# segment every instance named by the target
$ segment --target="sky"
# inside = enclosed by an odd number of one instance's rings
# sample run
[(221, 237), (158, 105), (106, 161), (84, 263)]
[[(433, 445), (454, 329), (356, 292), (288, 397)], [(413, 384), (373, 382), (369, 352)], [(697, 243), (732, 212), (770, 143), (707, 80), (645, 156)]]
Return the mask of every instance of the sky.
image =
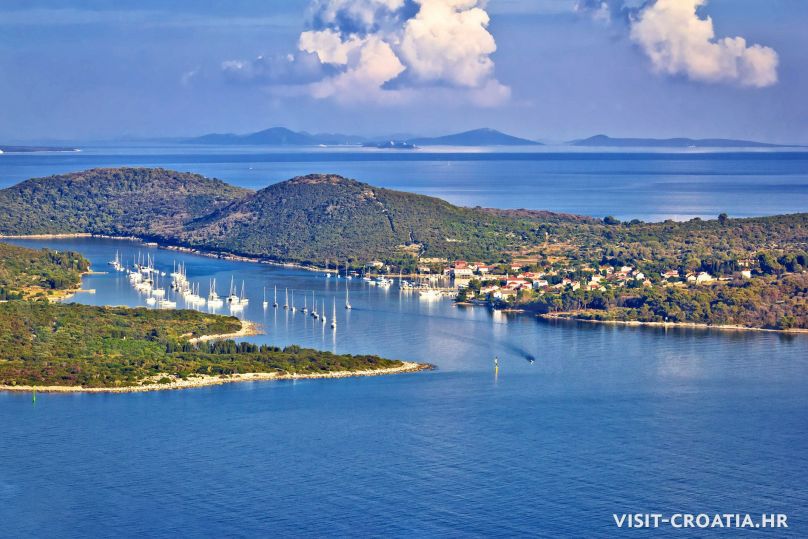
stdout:
[(808, 144), (808, 2), (801, 0), (177, 0), (1, 0), (0, 5), (0, 142), (192, 136), (212, 132), (246, 133), (274, 126), (317, 132), (338, 132), (373, 136), (397, 134), (445, 134), (484, 126), (551, 143), (600, 134), (631, 137), (719, 137)]

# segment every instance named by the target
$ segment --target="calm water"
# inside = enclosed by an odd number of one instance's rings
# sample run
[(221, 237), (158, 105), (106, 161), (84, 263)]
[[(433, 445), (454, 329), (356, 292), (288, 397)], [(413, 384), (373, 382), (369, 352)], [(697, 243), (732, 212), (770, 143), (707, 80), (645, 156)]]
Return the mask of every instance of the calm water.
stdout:
[[(187, 262), (189, 278), (206, 283), (215, 276), (223, 293), (232, 277), (244, 281), (252, 303), (243, 316), (263, 324), (266, 334), (249, 340), (280, 345), (292, 343), (340, 352), (367, 352), (437, 364), (435, 372), (377, 378), (244, 384), (171, 392), (117, 395), (39, 395), (35, 406), (28, 395), (0, 394), (0, 523), (0, 534), (10, 536), (360, 536), (614, 536), (613, 512), (787, 512), (791, 529), (753, 535), (808, 537), (808, 337), (543, 323), (529, 317), (508, 317), (477, 308), (461, 309), (446, 301), (427, 303), (415, 297), (301, 271), (151, 250), (161, 268), (170, 272), (173, 260)], [(305, 316), (261, 308), (262, 289), (293, 288), (298, 307), (312, 292), (329, 307), (336, 297), (339, 326), (336, 333)], [(143, 246), (103, 240), (16, 241), (24, 245), (80, 250), (101, 271), (119, 249), (126, 261)], [(98, 292), (76, 296), (75, 301), (99, 304), (143, 305), (122, 274), (85, 277), (84, 286)], [(706, 535), (663, 529), (650, 533), (633, 531), (635, 537)], [(353, 312), (342, 309), (346, 284), (350, 287)], [(497, 379), (492, 372), (492, 357), (499, 354), (501, 366)], [(713, 536), (744, 536), (735, 530)]]
[(407, 152), (340, 150), (276, 150), (224, 147), (166, 147), (89, 148), (80, 153), (0, 154), (0, 188), (30, 178), (97, 167), (130, 166), (158, 166), (184, 171), (192, 171), (255, 189), (299, 175), (315, 172), (334, 172), (379, 186), (437, 196), (459, 205), (540, 209), (597, 216), (615, 215), (623, 219), (637, 218), (648, 221), (714, 217), (723, 211), (732, 216), (751, 216), (801, 212), (808, 210), (808, 152), (778, 152), (764, 151), (723, 153), (696, 151), (630, 153), (581, 151), (563, 154), (550, 148), (528, 152), (503, 151), (483, 153), (454, 149)]

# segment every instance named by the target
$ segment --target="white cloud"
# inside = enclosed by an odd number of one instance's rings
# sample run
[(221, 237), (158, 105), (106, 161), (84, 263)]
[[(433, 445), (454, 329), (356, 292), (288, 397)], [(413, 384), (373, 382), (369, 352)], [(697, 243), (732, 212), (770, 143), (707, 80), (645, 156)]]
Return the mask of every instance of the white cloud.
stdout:
[(405, 23), (400, 49), (402, 57), (410, 70), (411, 76), (420, 81), (439, 81), (472, 88), (481, 88), (489, 83), (493, 77), (494, 63), (489, 56), (497, 50), (494, 38), (488, 31), (489, 16), (476, 0), (419, 0), (420, 6), (419, 12)]
[(304, 51), (294, 54), (267, 56), (262, 55), (252, 60), (229, 60), (221, 63), (220, 69), (226, 79), (234, 82), (247, 83), (283, 84), (287, 85), (307, 83), (321, 79), (329, 72), (316, 55)]
[(743, 37), (716, 39), (712, 19), (708, 17), (701, 18), (696, 10), (705, 4), (707, 0), (658, 0), (638, 12), (632, 19), (630, 25), (630, 35), (632, 40), (637, 43), (649, 58), (655, 70), (670, 75), (684, 75), (693, 80), (705, 82), (730, 82), (745, 86), (762, 87), (771, 86), (777, 82), (778, 55), (773, 49), (759, 45), (748, 45)]
[(339, 101), (351, 101), (355, 99), (375, 98), (377, 101), (387, 98), (380, 94), (385, 83), (394, 79), (403, 72), (405, 68), (391, 48), (389, 44), (375, 36), (371, 36), (362, 40), (355, 50), (357, 54), (353, 54), (343, 62), (348, 68), (333, 76), (311, 84), (311, 95), (316, 98), (336, 97)]
[(302, 51), (313, 53), (317, 55), (321, 63), (327, 64), (344, 65), (348, 65), (348, 55), (360, 49), (366, 40), (360, 38), (356, 35), (352, 35), (343, 41), (339, 32), (329, 29), (318, 31), (308, 31), (304, 32), (300, 35), (298, 47)]
[[(314, 0), (310, 9), (314, 26), (328, 26), (341, 27), (349, 32), (370, 32), (376, 30), (382, 21), (389, 19), (391, 14), (395, 14), (405, 6), (405, 0)], [(344, 28), (347, 24), (349, 28)]]
[[(485, 106), (494, 106), (508, 99), (511, 90), (495, 78), (492, 55), (496, 50), (496, 41), (488, 29), (489, 17), (485, 9), (485, 0), (313, 0), (310, 10), (310, 28), (300, 34), (298, 45), (299, 54), (307, 54), (325, 67), (322, 77), (304, 85), (304, 90), (317, 99), (332, 98), (342, 102), (372, 100), (382, 102), (404, 101), (425, 94), (445, 96), (448, 88), (455, 98)], [(230, 61), (221, 66), (231, 76), (256, 71), (256, 66), (239, 61)]]
[(771, 48), (755, 44), (749, 46), (743, 37), (716, 38), (712, 18), (700, 16), (699, 9), (707, 4), (707, 0), (577, 0), (575, 11), (590, 15), (596, 20), (608, 22), (615, 21), (621, 22), (620, 28), (627, 29), (631, 40), (645, 53), (655, 71), (673, 76), (684, 76), (695, 81), (709, 83), (727, 83), (755, 87), (771, 86), (777, 82), (778, 54)]

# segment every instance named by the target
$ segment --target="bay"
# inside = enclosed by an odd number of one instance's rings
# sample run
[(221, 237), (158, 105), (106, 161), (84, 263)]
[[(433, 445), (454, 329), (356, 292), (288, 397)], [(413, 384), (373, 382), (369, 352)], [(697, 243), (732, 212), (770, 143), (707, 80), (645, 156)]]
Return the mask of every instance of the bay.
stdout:
[[(79, 250), (101, 271), (117, 251), (128, 262), (137, 252), (154, 254), (160, 269), (170, 272), (174, 261), (187, 263), (189, 279), (206, 284), (215, 276), (220, 290), (243, 280), (252, 304), (241, 315), (262, 325), (266, 334), (250, 338), (255, 343), (296, 344), (345, 353), (369, 353), (436, 364), (436, 371), (388, 377), (237, 384), (181, 391), (116, 395), (39, 395), (34, 405), (29, 395), (1, 394), (0, 535), (19, 536), (352, 536), (614, 536), (613, 512), (784, 512), (791, 527), (776, 536), (806, 536), (808, 503), (808, 338), (773, 333), (644, 328), (542, 322), (530, 316), (508, 316), (481, 308), (460, 308), (447, 301), (427, 302), (402, 293), (304, 271), (150, 249), (136, 243), (96, 239), (14, 240), (19, 245)], [(271, 291), (293, 289), (297, 306), (312, 295), (337, 309), (337, 332), (300, 314), (261, 308), (264, 287)], [(83, 287), (97, 292), (77, 294), (72, 301), (94, 304), (144, 305), (122, 274), (87, 275)], [(697, 534), (662, 528), (636, 536), (677, 536)], [(354, 310), (342, 309), (347, 285)], [(738, 537), (744, 532), (712, 530), (711, 534)], [(494, 376), (493, 356), (500, 357), (500, 375)]]

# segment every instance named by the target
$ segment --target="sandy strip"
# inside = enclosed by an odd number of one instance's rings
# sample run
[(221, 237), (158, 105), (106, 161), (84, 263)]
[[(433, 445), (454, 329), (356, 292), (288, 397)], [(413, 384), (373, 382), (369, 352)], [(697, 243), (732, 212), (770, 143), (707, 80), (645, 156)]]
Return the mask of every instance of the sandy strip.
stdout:
[(189, 339), (188, 343), (195, 344), (204, 342), (224, 340), (264, 334), (256, 323), (244, 320), (241, 320), (241, 329), (237, 332), (228, 334), (210, 335), (201, 336), (196, 338)]
[(650, 327), (673, 328), (705, 329), (727, 331), (749, 331), (800, 334), (804, 334), (808, 333), (808, 329), (796, 328), (783, 330), (751, 327), (736, 325), (713, 325), (701, 323), (677, 322), (654, 322), (632, 321), (608, 320), (597, 320), (577, 318), (570, 314), (559, 313), (547, 314), (539, 314), (538, 317), (548, 320), (557, 320), (588, 323), (599, 324), (633, 326), (638, 327), (645, 326)]
[[(375, 376), (409, 373), (434, 369), (432, 365), (409, 362), (402, 362), (401, 366), (373, 370), (351, 371), (338, 371), (314, 374), (250, 373), (218, 376), (202, 375), (181, 379), (166, 375), (172, 382), (163, 384), (151, 383), (135, 386), (96, 388), (87, 388), (80, 386), (0, 386), (0, 391), (21, 392), (62, 393), (126, 393), (182, 389), (197, 388), (231, 383), (269, 381), (348, 378), (352, 377)], [(164, 376), (158, 375), (150, 379), (157, 380)]]

